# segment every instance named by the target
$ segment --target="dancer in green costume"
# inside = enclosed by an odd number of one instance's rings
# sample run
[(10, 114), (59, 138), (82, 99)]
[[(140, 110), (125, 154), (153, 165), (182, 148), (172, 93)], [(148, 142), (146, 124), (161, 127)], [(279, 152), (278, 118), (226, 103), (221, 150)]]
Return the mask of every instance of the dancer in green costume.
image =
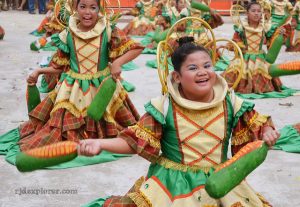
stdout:
[(122, 131), (117, 138), (109, 140), (86, 140), (80, 142), (80, 153), (91, 157), (105, 150), (117, 153), (136, 153), (151, 162), (146, 178), (139, 179), (131, 190), (124, 196), (114, 196), (104, 199), (99, 199), (86, 206), (114, 207), (118, 206), (137, 207), (148, 206), (159, 207), (163, 206), (174, 207), (188, 206), (193, 207), (203, 206), (228, 207), (238, 206), (253, 207), (265, 207), (270, 206), (262, 197), (257, 195), (244, 180), (225, 196), (219, 199), (214, 199), (208, 195), (204, 188), (206, 181), (214, 171), (216, 167), (227, 160), (228, 148), (231, 144), (232, 154), (236, 153), (246, 144), (255, 140), (262, 139), (270, 146), (274, 145), (279, 135), (274, 129), (270, 117), (259, 114), (254, 109), (254, 104), (243, 100), (237, 97), (228, 88), (226, 81), (214, 72), (211, 58), (208, 52), (202, 47), (190, 42), (191, 39), (181, 39), (179, 48), (176, 49), (172, 56), (172, 61), (175, 71), (167, 77), (167, 92), (161, 97), (155, 98), (145, 105), (146, 114), (140, 119), (138, 123)]
[[(264, 25), (261, 21), (262, 13), (262, 8), (260, 4), (256, 2), (251, 2), (247, 8), (247, 19), (243, 21), (238, 25), (234, 26), (235, 33), (233, 39), (240, 47), (244, 53), (245, 67), (243, 71), (242, 78), (235, 89), (235, 91), (245, 95), (244, 97), (247, 98), (256, 97), (255, 94), (264, 94), (262, 93), (277, 91), (282, 93), (271, 94), (262, 97), (284, 97), (292, 95), (295, 91), (282, 86), (280, 79), (278, 77), (282, 75), (290, 75), (300, 73), (300, 62), (298, 61), (282, 64), (273, 64), (275, 61), (278, 55), (283, 42), (283, 34), (285, 30), (281, 27), (276, 29), (276, 25), (265, 22)], [(237, 77), (240, 69), (236, 68), (232, 70), (225, 71), (222, 75), (229, 83), (234, 83), (234, 81)], [(271, 45), (267, 54), (262, 49), (266, 39), (272, 41)], [(245, 96), (254, 92), (254, 96)]]
[[(10, 132), (0, 136), (0, 153), (10, 157), (14, 155), (19, 150), (24, 151), (38, 147), (67, 140), (78, 142), (89, 137), (95, 138), (114, 137), (125, 127), (135, 124), (140, 117), (119, 80), (121, 72), (121, 66), (139, 55), (143, 48), (138, 44), (125, 36), (123, 32), (109, 22), (105, 16), (99, 12), (99, 3), (95, 0), (80, 0), (77, 4), (77, 13), (70, 17), (68, 28), (59, 34), (56, 34), (52, 39), (59, 49), (52, 59), (49, 67), (41, 69), (37, 69), (28, 77), (27, 81), (30, 86), (35, 85), (40, 74), (59, 74), (60, 78), (54, 90), (50, 92), (46, 98), (33, 109), (29, 113), (29, 120)], [(111, 96), (97, 97), (98, 89), (102, 94), (101, 89), (109, 80), (112, 75), (116, 82), (112, 81), (116, 87)], [(102, 117), (97, 117), (97, 106), (104, 108), (105, 110)], [(97, 162), (109, 161), (105, 155)], [(91, 110), (90, 105), (96, 106), (96, 109)], [(29, 100), (32, 94), (28, 94)], [(88, 115), (88, 110), (92, 113)]]

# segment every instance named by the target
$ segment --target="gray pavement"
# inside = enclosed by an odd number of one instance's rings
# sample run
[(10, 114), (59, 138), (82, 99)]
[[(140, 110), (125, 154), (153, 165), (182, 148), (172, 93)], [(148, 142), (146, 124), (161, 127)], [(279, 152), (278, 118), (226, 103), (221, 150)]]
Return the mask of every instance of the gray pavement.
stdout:
[[(133, 185), (134, 181), (147, 172), (148, 162), (137, 156), (122, 159), (114, 162), (77, 168), (61, 170), (41, 170), (29, 173), (19, 173), (16, 168), (5, 161), (3, 156), (0, 156), (0, 207), (24, 206), (28, 207), (45, 206), (79, 206), (100, 197), (104, 197), (112, 194), (117, 195), (122, 195)], [(0, 42), (0, 134), (16, 127), (27, 119), (25, 99), (26, 78), (33, 68), (39, 67), (37, 64), (46, 54), (29, 51), (29, 43), (36, 39), (28, 33), (36, 28), (42, 19), (43, 15), (30, 15), (26, 12), (9, 11), (11, 12), (0, 12), (0, 25), (7, 31), (4, 40)], [(246, 179), (256, 191), (262, 194), (276, 207), (300, 206), (300, 155), (278, 151), (270, 151), (265, 162)], [(140, 113), (144, 112), (143, 105), (151, 98), (160, 94), (160, 85), (156, 71), (145, 66), (146, 60), (155, 59), (154, 55), (142, 55), (134, 61), (142, 68), (136, 70), (123, 73), (124, 78), (135, 85), (138, 89), (129, 95)], [(272, 115), (276, 127), (280, 128), (286, 124), (300, 122), (300, 96), (294, 96), (283, 99), (271, 99), (255, 100), (257, 110), (262, 113)], [(226, 23), (215, 31), (217, 37), (231, 38), (233, 32), (229, 17), (224, 19)], [(288, 87), (300, 88), (300, 75), (281, 78)], [(300, 60), (300, 53), (288, 54), (282, 50), (277, 63), (289, 60)], [(25, 190), (55, 190), (67, 192), (65, 194), (54, 194), (49, 191), (45, 194), (20, 194)], [(278, 104), (291, 103), (291, 106), (283, 106)], [(124, 22), (118, 26), (123, 27)]]

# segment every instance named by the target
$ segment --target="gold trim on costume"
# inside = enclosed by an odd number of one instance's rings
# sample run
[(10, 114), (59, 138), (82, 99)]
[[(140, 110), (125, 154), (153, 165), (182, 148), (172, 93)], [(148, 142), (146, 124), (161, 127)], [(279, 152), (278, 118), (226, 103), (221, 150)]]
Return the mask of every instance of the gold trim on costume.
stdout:
[(142, 175), (135, 183), (134, 186), (134, 191), (136, 192), (130, 193), (128, 195), (137, 206), (142, 207), (151, 207), (152, 205), (150, 201), (147, 198), (140, 190), (141, 187), (145, 181), (145, 179)]
[(50, 114), (51, 115), (57, 110), (61, 108), (67, 109), (70, 113), (71, 113), (77, 118), (82, 117), (80, 116), (85, 117), (87, 116), (87, 108), (82, 109), (84, 110), (80, 110), (75, 106), (77, 105), (73, 104), (67, 100), (68, 101), (63, 101), (55, 103), (55, 105)]
[(234, 135), (234, 139), (232, 141), (232, 145), (239, 145), (244, 143), (250, 140), (250, 136), (247, 134), (250, 129), (254, 126), (257, 127), (261, 126), (265, 123), (266, 123), (269, 117), (264, 115), (261, 115), (257, 113), (248, 121), (247, 125), (248, 126), (239, 131)]
[(210, 167), (202, 167), (194, 165), (192, 166), (179, 163), (175, 162), (164, 157), (159, 157), (157, 161), (157, 163), (165, 168), (170, 169), (177, 170), (185, 172), (190, 171), (194, 172), (203, 171), (206, 173), (208, 173), (211, 168), (215, 168), (219, 165), (215, 165)]
[(62, 58), (56, 55), (56, 56), (53, 57), (52, 61), (60, 65), (67, 66), (65, 65), (69, 65), (69, 59), (65, 58)]
[(131, 46), (135, 44), (136, 43), (132, 40), (127, 41), (125, 44), (124, 44), (119, 47), (114, 49), (109, 53), (109, 57), (111, 58), (115, 58), (121, 55), (123, 55), (126, 50), (130, 49)]
[(52, 91), (48, 93), (48, 97), (50, 98), (53, 103), (55, 103), (55, 102), (57, 95), (56, 91), (54, 90), (52, 90)]
[(128, 195), (133, 202), (139, 207), (152, 207), (152, 205), (149, 199), (140, 191), (137, 192), (131, 193), (128, 194)]
[(137, 125), (131, 126), (128, 128), (133, 131), (137, 137), (141, 139), (149, 142), (149, 145), (155, 148), (159, 148), (158, 149), (161, 147), (160, 142), (154, 135), (154, 133), (148, 129), (147, 129), (136, 124)]
[(75, 79), (86, 80), (90, 80), (101, 77), (102, 76), (106, 76), (110, 74), (110, 70), (109, 67), (107, 67), (103, 70), (95, 72), (97, 73), (91, 74), (83, 74), (77, 73), (71, 70), (66, 73), (66, 74)]
[(58, 31), (60, 31), (65, 28), (60, 25), (52, 22), (50, 22), (45, 25), (52, 29), (54, 29)]

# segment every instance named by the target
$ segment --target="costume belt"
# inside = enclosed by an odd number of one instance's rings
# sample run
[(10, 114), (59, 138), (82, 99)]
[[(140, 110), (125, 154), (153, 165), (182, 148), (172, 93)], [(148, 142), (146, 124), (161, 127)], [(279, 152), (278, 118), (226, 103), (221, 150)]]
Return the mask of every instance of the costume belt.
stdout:
[(189, 171), (196, 172), (203, 171), (206, 173), (208, 173), (212, 168), (215, 169), (219, 166), (217, 165), (215, 165), (204, 167), (199, 166), (195, 165), (190, 165), (179, 163), (178, 163), (167, 158), (162, 156), (160, 156), (157, 161), (156, 163), (168, 169), (177, 170), (185, 172)]
[(67, 72), (66, 73), (66, 74), (75, 79), (86, 80), (90, 80), (101, 77), (102, 76), (106, 76), (110, 74), (110, 69), (111, 68), (107, 67), (103, 70), (95, 72), (97, 73), (87, 74), (83, 74), (75, 72), (71, 70)]

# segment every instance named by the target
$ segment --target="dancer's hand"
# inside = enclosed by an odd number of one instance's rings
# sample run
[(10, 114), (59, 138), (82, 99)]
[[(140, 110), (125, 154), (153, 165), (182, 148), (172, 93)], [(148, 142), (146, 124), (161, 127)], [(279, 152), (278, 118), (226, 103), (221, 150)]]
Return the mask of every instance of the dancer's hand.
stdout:
[(81, 140), (79, 144), (78, 153), (79, 155), (92, 156), (98, 155), (102, 150), (101, 147), (101, 143), (100, 139), (87, 139), (85, 140)]
[(280, 133), (272, 128), (270, 127), (265, 127), (263, 133), (262, 138), (269, 147), (271, 147), (275, 144), (277, 140), (280, 136)]
[(284, 27), (280, 27), (279, 29), (279, 33), (282, 35), (286, 33), (286, 29)]
[(114, 63), (110, 64), (110, 71), (113, 79), (115, 80), (120, 79), (121, 71), (121, 65), (120, 65), (116, 62), (112, 62)]
[(38, 78), (40, 74), (40, 73), (39, 69), (37, 69), (34, 71), (28, 76), (27, 81), (28, 85), (29, 85), (31, 86), (36, 85)]

